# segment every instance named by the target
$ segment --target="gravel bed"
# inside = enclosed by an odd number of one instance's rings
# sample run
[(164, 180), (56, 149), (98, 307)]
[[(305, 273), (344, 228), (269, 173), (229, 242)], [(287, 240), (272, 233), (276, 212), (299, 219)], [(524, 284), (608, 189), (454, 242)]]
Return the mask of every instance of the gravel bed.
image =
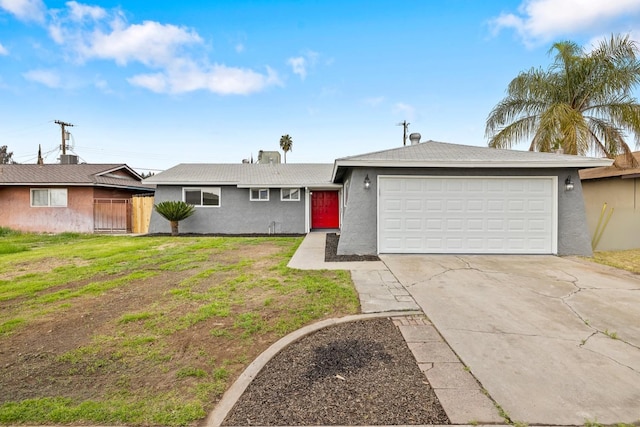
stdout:
[(336, 325), (320, 330), (293, 343), (271, 359), (252, 382), (224, 421), (224, 426), (278, 425), (282, 426), (339, 425), (389, 425), (446, 424), (450, 423), (434, 392), (421, 371), (399, 330), (388, 317)]
[(379, 257), (375, 255), (337, 255), (337, 249), (340, 236), (336, 233), (326, 233), (325, 252), (325, 262), (343, 262), (366, 261), (380, 261)]

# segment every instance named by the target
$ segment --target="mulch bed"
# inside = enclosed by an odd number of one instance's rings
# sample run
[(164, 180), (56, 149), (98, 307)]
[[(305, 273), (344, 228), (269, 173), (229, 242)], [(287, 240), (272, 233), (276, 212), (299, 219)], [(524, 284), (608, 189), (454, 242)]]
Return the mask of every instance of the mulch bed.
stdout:
[(369, 261), (380, 261), (379, 257), (375, 255), (337, 255), (337, 249), (340, 236), (336, 233), (326, 233), (325, 256), (325, 262), (346, 262)]
[(283, 426), (338, 425), (403, 425), (450, 424), (447, 416), (398, 329), (388, 317), (335, 325), (316, 332), (290, 345), (270, 360), (252, 382), (224, 421), (224, 426), (279, 425)]

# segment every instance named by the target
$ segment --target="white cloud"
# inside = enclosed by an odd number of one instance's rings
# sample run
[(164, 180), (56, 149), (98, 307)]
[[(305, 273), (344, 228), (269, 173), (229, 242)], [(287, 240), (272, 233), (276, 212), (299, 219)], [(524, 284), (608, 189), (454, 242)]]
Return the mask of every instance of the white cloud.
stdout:
[(8, 55), (9, 53), (9, 52), (0, 42), (0, 56)]
[(111, 94), (113, 93), (113, 91), (106, 80), (100, 77), (96, 77), (94, 81), (94, 86), (98, 89), (104, 93)]
[(203, 67), (189, 61), (185, 61), (177, 66), (173, 66), (161, 72), (136, 75), (128, 79), (130, 84), (142, 87), (158, 93), (169, 93), (176, 94), (201, 90), (206, 90), (221, 95), (246, 95), (264, 90), (266, 87), (282, 84), (274, 70), (268, 68), (264, 74), (249, 69), (232, 67), (217, 64), (209, 67)]
[(384, 103), (385, 97), (383, 96), (380, 96), (376, 97), (370, 97), (363, 100), (363, 102), (367, 105), (373, 107), (375, 107), (379, 106), (383, 101)]
[(49, 70), (32, 70), (22, 74), (25, 79), (39, 83), (51, 88), (57, 88), (61, 87), (61, 79), (59, 74), (53, 71)]
[[(263, 90), (268, 86), (281, 84), (276, 72), (268, 67), (265, 72), (219, 64), (210, 65), (206, 60), (194, 61), (195, 49), (204, 49), (204, 41), (195, 30), (185, 27), (151, 21), (144, 21), (138, 24), (130, 24), (119, 10), (108, 11), (100, 7), (84, 5), (71, 0), (67, 5), (67, 9), (53, 13), (49, 33), (55, 42), (68, 48), (77, 61), (82, 62), (99, 59), (110, 60), (123, 67), (135, 62), (142, 64), (148, 68), (148, 72), (143, 72), (126, 79), (130, 84), (159, 93), (183, 93), (198, 90), (207, 90), (220, 95), (237, 94), (245, 95)], [(240, 42), (236, 47), (236, 51), (242, 51), (244, 47)]]
[(287, 60), (287, 64), (291, 66), (293, 73), (296, 74), (303, 80), (306, 78), (309, 68), (312, 68), (316, 65), (319, 55), (317, 52), (311, 51), (307, 51), (306, 53), (300, 56), (296, 57), (292, 57)]
[[(184, 27), (150, 21), (145, 21), (141, 24), (128, 24), (119, 12), (109, 16), (105, 10), (100, 8), (81, 5), (75, 2), (69, 2), (69, 15), (57, 15), (49, 27), (50, 36), (59, 44), (69, 45), (77, 55), (79, 60), (98, 59), (114, 60), (118, 64), (123, 66), (130, 62), (135, 61), (150, 66), (157, 66), (170, 63), (178, 55), (181, 48), (190, 45), (197, 45), (202, 43), (200, 36), (194, 31)], [(85, 26), (75, 24), (76, 20), (93, 20), (93, 24), (88, 30)]]
[(493, 19), (490, 23), (495, 34), (504, 29), (514, 29), (527, 44), (548, 41), (558, 36), (589, 29), (595, 25), (618, 18), (627, 18), (631, 15), (640, 13), (640, 0), (548, 0), (524, 0), (518, 8), (518, 13), (504, 13)]
[(288, 59), (287, 64), (291, 66), (293, 73), (299, 75), (303, 81), (306, 77), (307, 73), (306, 66), (306, 59), (303, 57), (293, 57)]
[(43, 0), (0, 0), (0, 8), (5, 10), (19, 19), (23, 21), (27, 21), (44, 22), (45, 18), (46, 7), (42, 1)]
[(65, 4), (68, 6), (69, 10), (70, 17), (75, 21), (80, 22), (88, 18), (95, 21), (105, 18), (107, 15), (107, 11), (99, 6), (92, 6), (81, 4), (75, 1), (70, 1)]
[(110, 33), (94, 32), (91, 36), (88, 45), (84, 46), (81, 52), (86, 58), (114, 59), (119, 65), (125, 65), (130, 61), (137, 61), (147, 65), (170, 64), (176, 56), (178, 49), (185, 45), (202, 42), (201, 38), (193, 31), (172, 25), (165, 25), (150, 21), (146, 21), (141, 24), (135, 24), (126, 26), (119, 21)]
[(241, 53), (244, 52), (245, 48), (244, 44), (242, 43), (237, 43), (235, 46), (235, 50), (237, 53)]
[(393, 109), (392, 109), (394, 113), (399, 114), (405, 116), (408, 120), (413, 120), (415, 116), (415, 108), (412, 106), (408, 104), (400, 102), (394, 104)]

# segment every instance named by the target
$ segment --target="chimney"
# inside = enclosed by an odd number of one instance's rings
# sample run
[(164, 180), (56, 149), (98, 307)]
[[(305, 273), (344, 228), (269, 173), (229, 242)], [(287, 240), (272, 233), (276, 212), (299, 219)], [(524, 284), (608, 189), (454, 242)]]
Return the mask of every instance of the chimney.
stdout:
[(411, 133), (409, 136), (410, 141), (411, 145), (416, 145), (420, 143), (421, 135), (420, 133)]

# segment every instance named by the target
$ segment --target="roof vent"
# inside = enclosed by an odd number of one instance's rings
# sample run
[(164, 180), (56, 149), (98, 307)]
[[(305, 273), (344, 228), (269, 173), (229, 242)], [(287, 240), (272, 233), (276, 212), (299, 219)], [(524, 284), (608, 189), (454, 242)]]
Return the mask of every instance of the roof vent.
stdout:
[(411, 133), (409, 136), (410, 141), (411, 145), (416, 145), (420, 143), (421, 135), (420, 133)]

